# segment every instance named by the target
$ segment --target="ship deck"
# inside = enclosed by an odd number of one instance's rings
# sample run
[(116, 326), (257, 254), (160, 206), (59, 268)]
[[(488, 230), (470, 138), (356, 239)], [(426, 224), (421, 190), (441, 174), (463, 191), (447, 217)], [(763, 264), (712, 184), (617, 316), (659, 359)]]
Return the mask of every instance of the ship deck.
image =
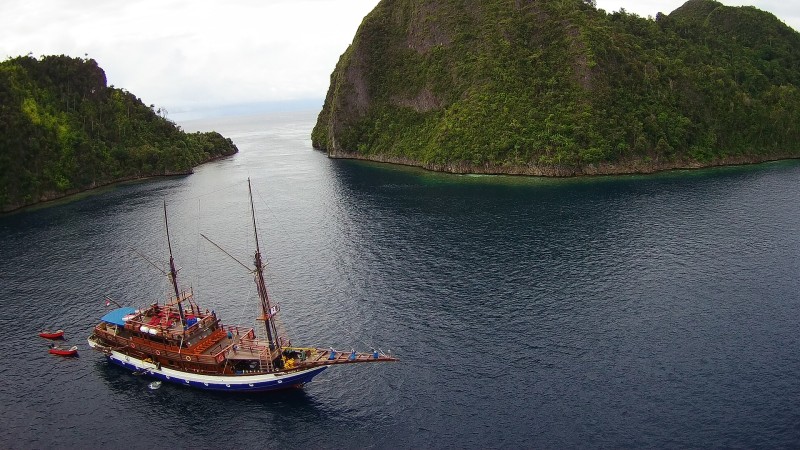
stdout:
[[(201, 345), (206, 347), (200, 354), (214, 357), (223, 352), (228, 361), (247, 361), (258, 360), (265, 361), (275, 359), (271, 357), (275, 350), (270, 351), (265, 343), (256, 339), (241, 338), (235, 327), (231, 327), (226, 330), (220, 329), (213, 335), (206, 338), (205, 342)], [(310, 367), (326, 365), (386, 361), (396, 361), (396, 358), (374, 351), (370, 353), (350, 351), (340, 351), (332, 349), (301, 347), (284, 347), (280, 349), (294, 356), (294, 361), (290, 364), (295, 367)]]

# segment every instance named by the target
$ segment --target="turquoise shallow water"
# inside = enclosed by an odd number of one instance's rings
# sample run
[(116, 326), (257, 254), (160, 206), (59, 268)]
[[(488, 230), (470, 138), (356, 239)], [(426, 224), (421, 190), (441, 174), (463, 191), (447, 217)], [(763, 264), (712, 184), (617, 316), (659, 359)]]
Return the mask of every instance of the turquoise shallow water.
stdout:
[[(122, 185), (83, 197), (0, 218), (0, 339), (7, 344), (2, 366), (0, 447), (17, 448), (265, 447), (269, 448), (566, 447), (795, 447), (800, 440), (800, 358), (797, 351), (800, 301), (800, 164), (793, 162), (644, 176), (553, 180), (517, 177), (456, 176), (364, 162), (330, 160), (309, 147), (314, 112), (186, 123), (185, 128), (215, 129), (234, 139), (241, 154), (200, 167), (194, 175)], [(252, 324), (257, 304), (251, 276), (199, 237), (203, 232), (245, 262), (252, 251), (245, 180), (252, 177), (272, 297), (281, 305), (283, 326), (294, 343), (364, 349), (375, 346), (401, 357), (402, 363), (333, 368), (302, 390), (252, 397), (211, 394), (168, 385), (150, 391), (148, 381), (111, 366), (85, 346), (85, 338), (104, 311), (103, 295), (134, 305), (164, 297), (169, 283), (132, 249), (161, 262), (166, 258), (161, 207), (166, 199), (180, 279), (228, 323)], [(36, 333), (45, 326), (66, 328), (68, 341), (82, 347), (79, 359), (51, 358)]]

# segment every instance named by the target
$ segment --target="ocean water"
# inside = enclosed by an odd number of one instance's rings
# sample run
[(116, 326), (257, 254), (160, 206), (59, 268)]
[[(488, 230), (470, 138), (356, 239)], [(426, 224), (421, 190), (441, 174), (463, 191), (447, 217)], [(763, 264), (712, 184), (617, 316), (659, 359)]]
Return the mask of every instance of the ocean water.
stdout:
[[(193, 175), (120, 185), (0, 218), (0, 338), (5, 345), (0, 366), (0, 448), (574, 448), (797, 447), (800, 443), (800, 277), (800, 162), (635, 176), (567, 179), (446, 175), (397, 166), (330, 159), (311, 149), (310, 136), (316, 112), (196, 121), (182, 124), (188, 130), (217, 130), (236, 141), (240, 154), (199, 167)], [(252, 180), (271, 297), (281, 306), (281, 324), (294, 344), (392, 352), (401, 362), (330, 368), (303, 389), (249, 396), (216, 394), (165, 384), (158, 390), (148, 389), (148, 380), (108, 364), (101, 354), (90, 351), (85, 340), (104, 310), (104, 296), (135, 307), (164, 299), (170, 289), (167, 279), (142, 256), (163, 267), (167, 258), (162, 211), (166, 200), (180, 283), (229, 324), (255, 325), (257, 298), (251, 274), (199, 236), (203, 233), (247, 265), (253, 257), (246, 178)], [(68, 343), (80, 346), (80, 357), (69, 359), (50, 356), (38, 333), (42, 328), (65, 328)]]

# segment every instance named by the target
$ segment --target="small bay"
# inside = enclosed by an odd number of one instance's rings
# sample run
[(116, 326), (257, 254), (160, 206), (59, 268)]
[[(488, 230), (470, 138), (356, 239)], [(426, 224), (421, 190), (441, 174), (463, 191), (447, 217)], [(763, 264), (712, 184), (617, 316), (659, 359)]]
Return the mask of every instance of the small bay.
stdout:
[[(118, 185), (96, 193), (0, 217), (0, 338), (7, 344), (2, 364), (0, 444), (7, 448), (354, 448), (791, 447), (800, 442), (800, 354), (797, 350), (800, 333), (800, 163), (795, 161), (650, 175), (563, 179), (438, 174), (407, 167), (331, 159), (310, 148), (315, 112), (195, 121), (182, 124), (188, 131), (213, 129), (234, 140), (241, 153), (199, 167), (193, 175)], [(271, 297), (281, 306), (281, 323), (294, 344), (391, 351), (401, 363), (330, 368), (303, 389), (257, 396), (210, 394), (167, 384), (151, 391), (148, 380), (107, 364), (101, 354), (90, 351), (85, 340), (104, 310), (104, 296), (135, 306), (164, 300), (169, 282), (136, 252), (162, 263), (167, 258), (162, 209), (167, 202), (173, 246), (182, 285), (193, 288), (200, 304), (216, 311), (226, 324), (255, 325), (257, 302), (252, 276), (201, 238), (201, 232), (247, 263), (253, 250), (246, 179), (252, 180)], [(68, 343), (79, 344), (79, 358), (54, 358), (36, 333), (47, 327), (66, 329)]]

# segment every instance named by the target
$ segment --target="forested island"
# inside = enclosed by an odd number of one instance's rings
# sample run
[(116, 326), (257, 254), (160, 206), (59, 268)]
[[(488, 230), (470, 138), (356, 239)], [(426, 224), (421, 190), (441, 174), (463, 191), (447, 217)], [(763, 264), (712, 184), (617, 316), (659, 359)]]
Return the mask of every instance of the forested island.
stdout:
[(239, 151), (232, 141), (215, 132), (199, 133), (185, 133), (174, 123), (126, 90), (108, 86), (105, 73), (93, 59), (75, 58), (61, 55), (36, 58), (28, 56), (12, 58), (0, 63), (0, 211), (4, 212), (115, 182), (147, 177), (191, 173), (193, 166)]
[(771, 14), (752, 7), (729, 7), (713, 0), (690, 0), (672, 13), (646, 18), (621, 11), (610, 13), (597, 8), (593, 0), (382, 0), (365, 19), (332, 74), (328, 94), (312, 135), (313, 146), (332, 157), (357, 158), (422, 166), (428, 169), (461, 173), (500, 173), (561, 176), (645, 172), (800, 157), (800, 34)]

